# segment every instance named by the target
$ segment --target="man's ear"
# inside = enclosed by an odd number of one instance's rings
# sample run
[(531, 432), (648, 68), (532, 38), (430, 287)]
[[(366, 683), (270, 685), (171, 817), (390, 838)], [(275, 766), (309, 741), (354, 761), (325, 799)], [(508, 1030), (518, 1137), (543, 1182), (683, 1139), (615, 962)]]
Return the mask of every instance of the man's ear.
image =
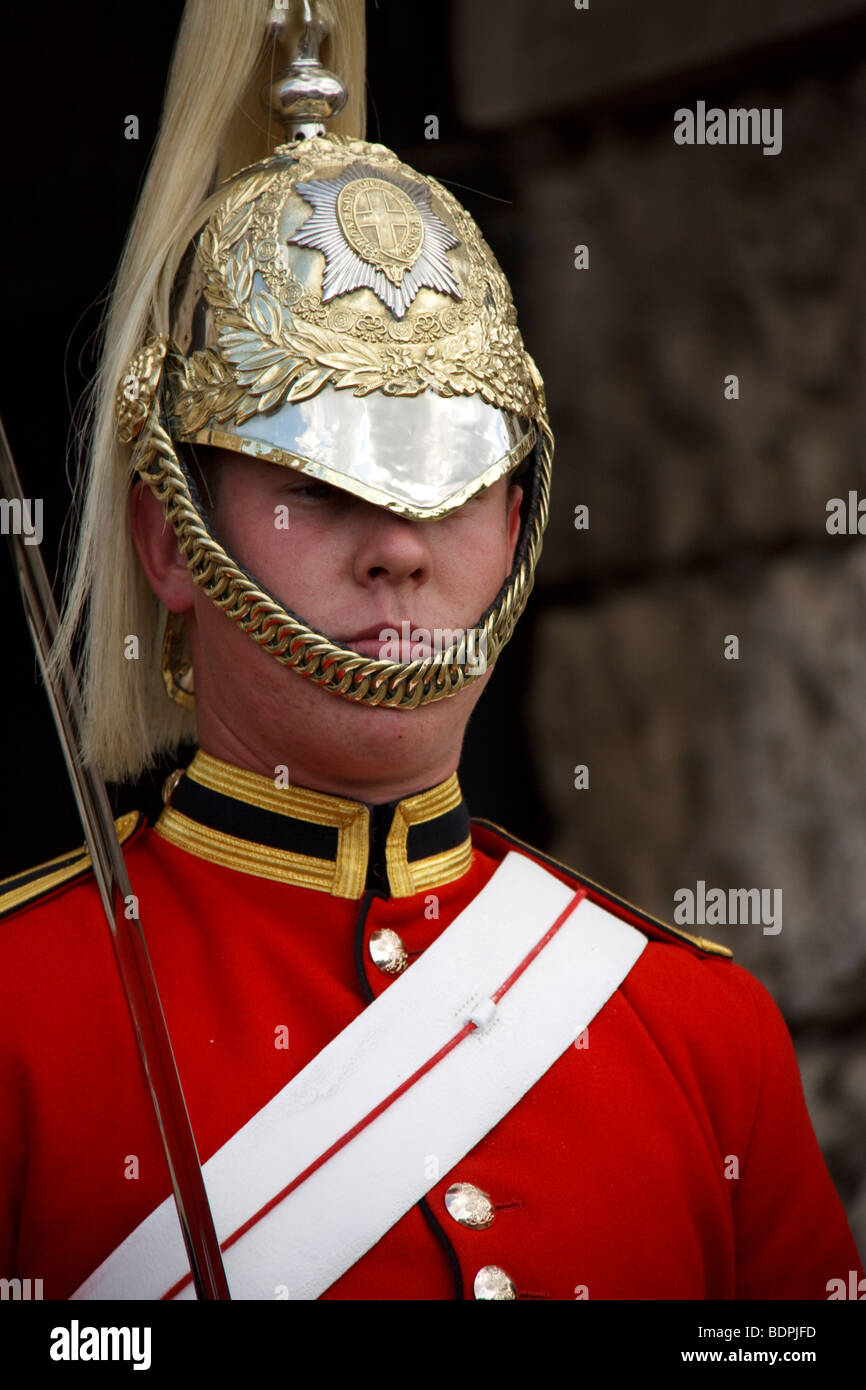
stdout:
[(161, 505), (147, 484), (139, 480), (131, 491), (129, 505), (129, 523), (133, 542), (151, 588), (168, 610), (175, 612), (186, 612), (193, 607), (195, 587), (185, 560), (179, 550), (174, 531), (166, 519)]
[(520, 513), (523, 496), (523, 488), (516, 484), (512, 484), (509, 489), (507, 521), (506, 521), (508, 544), (508, 572), (512, 568), (515, 552), (520, 530)]

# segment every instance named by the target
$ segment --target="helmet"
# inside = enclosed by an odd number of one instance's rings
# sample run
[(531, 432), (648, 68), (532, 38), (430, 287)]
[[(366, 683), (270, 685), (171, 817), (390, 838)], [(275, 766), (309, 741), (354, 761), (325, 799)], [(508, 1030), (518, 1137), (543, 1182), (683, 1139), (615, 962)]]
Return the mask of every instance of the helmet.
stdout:
[[(152, 321), (116, 386), (116, 440), (163, 505), (195, 581), (218, 607), (282, 665), (348, 701), (408, 710), (455, 694), (492, 664), (510, 637), (530, 592), (547, 519), (553, 442), (540, 375), (522, 343), (507, 281), (473, 220), (445, 187), (411, 169), (386, 147), (325, 129), (346, 99), (341, 82), (318, 61), (325, 20), (303, 0), (296, 56), (267, 94), (285, 125), (287, 139), (269, 155), (231, 175), (200, 207), (170, 283), (166, 332)], [(346, 648), (285, 607), (232, 558), (213, 532), (197, 483), (191, 451), (204, 444), (290, 467), (410, 519), (437, 521), (504, 476), (524, 475), (522, 524), (511, 573), (473, 630), (458, 631), (445, 649), (411, 661), (379, 660)], [(194, 704), (192, 671), (180, 621), (167, 614), (160, 661), (166, 692), (184, 709)]]

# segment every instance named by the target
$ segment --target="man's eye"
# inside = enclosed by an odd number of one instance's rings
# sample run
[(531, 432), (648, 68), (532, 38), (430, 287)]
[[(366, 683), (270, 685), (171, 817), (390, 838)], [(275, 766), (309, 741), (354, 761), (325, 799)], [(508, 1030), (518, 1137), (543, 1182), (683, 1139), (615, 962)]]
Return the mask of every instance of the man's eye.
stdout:
[(320, 481), (311, 481), (311, 482), (288, 488), (292, 496), (298, 495), (308, 497), (314, 500), (326, 500), (337, 494), (337, 490), (333, 485)]

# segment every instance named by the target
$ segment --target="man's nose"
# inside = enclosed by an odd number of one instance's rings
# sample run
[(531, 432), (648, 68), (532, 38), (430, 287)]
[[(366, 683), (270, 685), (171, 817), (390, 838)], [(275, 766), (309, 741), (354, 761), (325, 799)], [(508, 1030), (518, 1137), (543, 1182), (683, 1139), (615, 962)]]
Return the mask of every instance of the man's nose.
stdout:
[(432, 574), (432, 556), (430, 540), (431, 523), (420, 522), (401, 517), (385, 509), (370, 506), (370, 515), (365, 517), (355, 554), (355, 575), (359, 582), (366, 583), (372, 579), (387, 578), (393, 583), (402, 583), (410, 580), (416, 584), (424, 583)]

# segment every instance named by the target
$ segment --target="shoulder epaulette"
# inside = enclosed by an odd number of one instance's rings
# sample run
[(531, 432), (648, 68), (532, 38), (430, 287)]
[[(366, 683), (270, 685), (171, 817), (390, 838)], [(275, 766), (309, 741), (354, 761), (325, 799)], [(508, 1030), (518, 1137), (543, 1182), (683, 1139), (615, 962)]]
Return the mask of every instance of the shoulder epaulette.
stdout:
[(647, 928), (654, 938), (687, 945), (705, 954), (716, 957), (733, 958), (733, 953), (731, 949), (701, 936), (694, 935), (665, 923), (631, 904), (624, 899), (595, 883), (568, 866), (538, 850), (491, 821), (481, 818), (472, 818), (471, 824), (491, 830), (515, 847), (526, 851), (534, 858), (567, 876), (570, 881), (586, 888), (590, 899), (640, 929)]
[[(57, 888), (69, 884), (91, 872), (91, 856), (83, 845), (76, 850), (59, 856), (33, 868), (0, 881), (0, 918), (51, 893)], [(116, 819), (115, 825), (120, 843), (125, 844), (144, 821), (144, 815), (138, 811), (132, 811)]]

